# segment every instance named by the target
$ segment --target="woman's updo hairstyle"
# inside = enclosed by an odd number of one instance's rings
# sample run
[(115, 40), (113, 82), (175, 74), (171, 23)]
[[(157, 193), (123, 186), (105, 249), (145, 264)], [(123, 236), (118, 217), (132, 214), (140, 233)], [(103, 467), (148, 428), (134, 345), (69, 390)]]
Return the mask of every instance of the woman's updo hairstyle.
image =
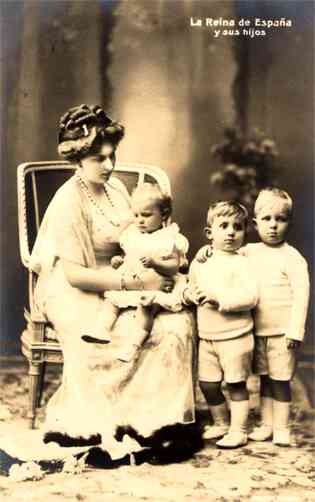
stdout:
[(99, 105), (91, 105), (81, 104), (81, 105), (71, 108), (61, 117), (59, 122), (58, 145), (58, 154), (69, 161), (78, 161), (87, 155), (96, 153), (104, 142), (110, 142), (115, 148), (124, 136), (124, 127), (120, 124), (112, 120)]

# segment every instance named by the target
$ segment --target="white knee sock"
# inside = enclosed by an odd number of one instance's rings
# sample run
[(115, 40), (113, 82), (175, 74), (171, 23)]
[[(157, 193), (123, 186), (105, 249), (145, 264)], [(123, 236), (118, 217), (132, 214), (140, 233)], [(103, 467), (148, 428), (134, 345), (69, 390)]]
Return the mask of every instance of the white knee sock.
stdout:
[(266, 397), (262, 396), (260, 401), (261, 405), (261, 424), (262, 426), (266, 426), (272, 428), (273, 424), (273, 399), (270, 397)]
[(209, 406), (209, 409), (213, 418), (214, 426), (221, 426), (228, 425), (229, 423), (229, 416), (226, 402), (223, 403), (218, 405), (213, 406), (213, 405)]
[(273, 402), (273, 426), (274, 430), (286, 430), (289, 428), (290, 406), (291, 402), (284, 402), (278, 401), (274, 399)]
[(242, 432), (247, 433), (247, 423), (249, 411), (249, 400), (244, 400), (242, 401), (231, 401), (230, 405), (231, 409), (231, 419), (230, 432)]

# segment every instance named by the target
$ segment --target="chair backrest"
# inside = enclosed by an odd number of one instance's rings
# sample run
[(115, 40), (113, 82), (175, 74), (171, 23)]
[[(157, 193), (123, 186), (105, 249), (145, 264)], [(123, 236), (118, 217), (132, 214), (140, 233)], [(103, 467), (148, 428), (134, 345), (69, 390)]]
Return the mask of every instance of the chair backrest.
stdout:
[[(73, 173), (75, 169), (73, 165), (65, 161), (48, 161), (46, 162), (32, 162), (20, 164), (17, 170), (18, 213), (19, 242), (21, 259), (25, 267), (28, 268), (30, 253), (35, 241), (36, 237), (42, 218), (49, 203), (56, 191)], [(161, 168), (149, 165), (117, 162), (112, 176), (118, 177), (123, 182), (130, 193), (138, 185), (144, 182), (158, 183), (164, 194), (171, 195), (171, 191), (169, 179), (165, 172)]]

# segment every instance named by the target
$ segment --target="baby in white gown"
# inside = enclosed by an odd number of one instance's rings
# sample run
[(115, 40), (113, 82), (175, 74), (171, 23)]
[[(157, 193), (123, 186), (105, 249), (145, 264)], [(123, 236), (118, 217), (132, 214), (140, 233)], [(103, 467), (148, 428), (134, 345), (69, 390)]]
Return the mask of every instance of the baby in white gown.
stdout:
[(114, 256), (111, 261), (111, 265), (115, 268), (119, 268), (122, 274), (122, 289), (125, 289), (125, 278), (131, 275), (135, 279), (139, 279), (139, 288), (141, 288), (141, 276), (147, 268), (152, 268), (158, 273), (174, 278), (175, 284), (172, 292), (140, 290), (131, 291), (107, 291), (104, 295), (104, 304), (96, 322), (90, 333), (82, 337), (86, 342), (101, 343), (107, 343), (111, 341), (111, 334), (121, 309), (132, 307), (136, 307), (135, 323), (128, 335), (125, 348), (118, 356), (119, 360), (126, 362), (133, 360), (137, 355), (142, 344), (149, 335), (151, 331), (155, 315), (162, 309), (174, 312), (182, 311), (182, 292), (186, 284), (186, 277), (178, 271), (187, 265), (186, 254), (189, 245), (187, 239), (180, 233), (178, 225), (174, 223), (169, 223), (171, 211), (171, 198), (162, 193), (157, 185), (145, 183), (135, 189), (132, 195), (131, 204), (134, 216), (134, 221), (120, 236), (120, 246), (125, 256)]

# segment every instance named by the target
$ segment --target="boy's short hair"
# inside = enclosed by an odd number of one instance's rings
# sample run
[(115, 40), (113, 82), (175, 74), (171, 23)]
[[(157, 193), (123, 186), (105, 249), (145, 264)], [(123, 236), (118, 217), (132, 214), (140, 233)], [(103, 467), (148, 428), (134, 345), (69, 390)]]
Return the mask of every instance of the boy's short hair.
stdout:
[(230, 200), (232, 201), (219, 201), (214, 203), (210, 205), (207, 214), (207, 225), (212, 226), (214, 219), (219, 216), (235, 216), (239, 218), (246, 225), (248, 221), (248, 212), (246, 208), (241, 204), (236, 201)]
[(134, 198), (138, 196), (145, 197), (152, 202), (158, 206), (163, 218), (167, 219), (171, 215), (172, 211), (172, 200), (170, 196), (163, 193), (157, 183), (144, 182), (138, 185), (132, 192), (131, 197)]
[(291, 198), (287, 192), (281, 189), (274, 187), (268, 187), (261, 190), (259, 193), (254, 206), (254, 212), (255, 216), (265, 207), (274, 205), (275, 201), (280, 202), (283, 207), (284, 211), (291, 217), (293, 208), (293, 203)]

